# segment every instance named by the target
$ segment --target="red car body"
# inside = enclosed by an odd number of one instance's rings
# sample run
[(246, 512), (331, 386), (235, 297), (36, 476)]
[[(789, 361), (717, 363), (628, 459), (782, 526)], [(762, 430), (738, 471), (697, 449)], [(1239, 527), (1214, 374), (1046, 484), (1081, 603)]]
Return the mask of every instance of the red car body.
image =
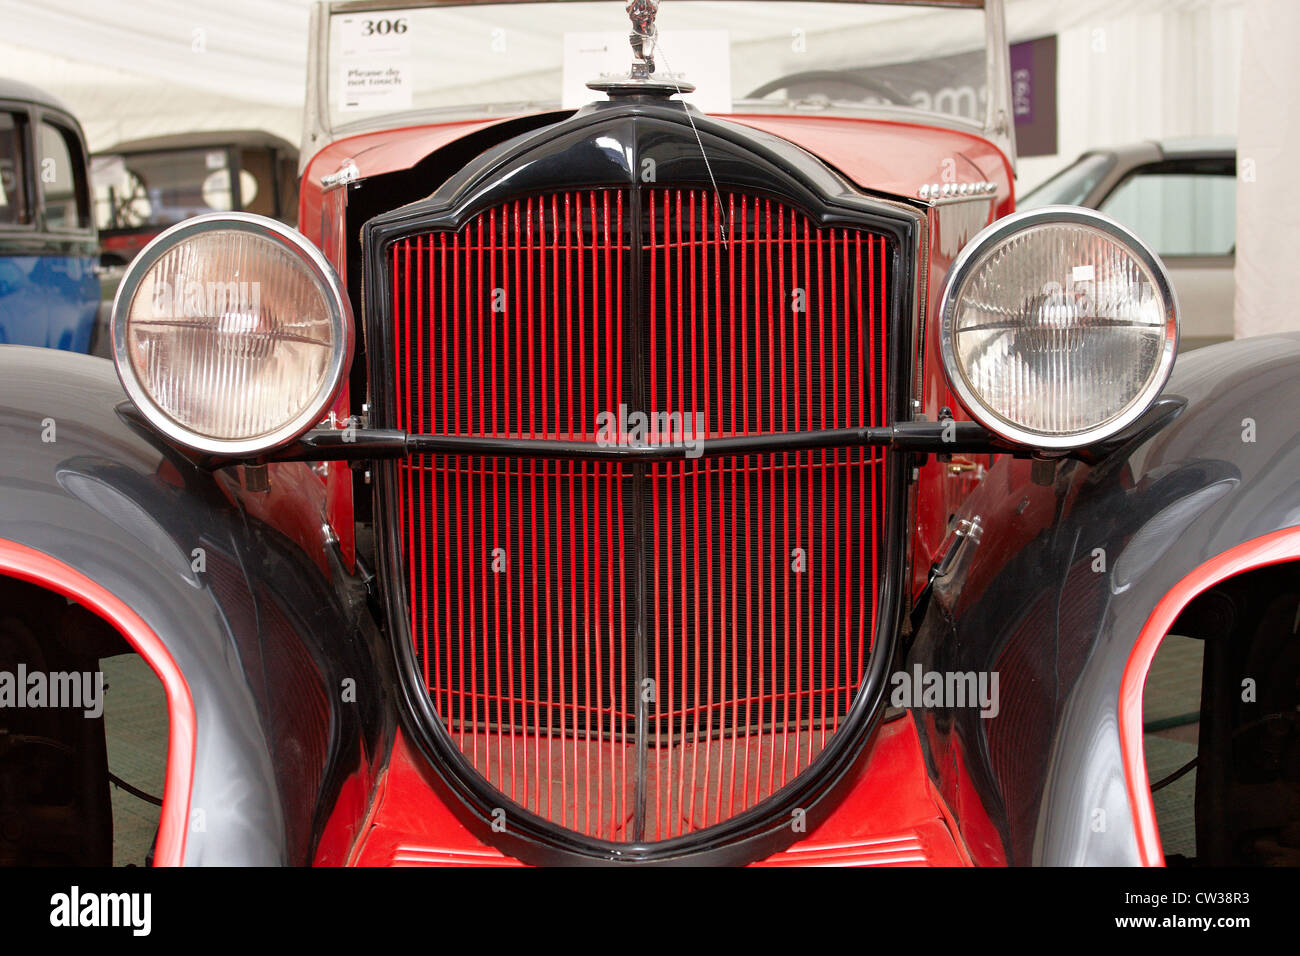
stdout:
[[(831, 117), (735, 115), (724, 118), (786, 139), (822, 159), (864, 191), (910, 199), (929, 183), (993, 183), (997, 189), (973, 218), (966, 206), (932, 205), (927, 222), (928, 280), (920, 290), (928, 314), (937, 314), (942, 279), (958, 250), (982, 227), (1014, 210), (1014, 183), (1010, 160), (991, 142), (969, 133), (913, 123)], [(970, 856), (952, 823), (952, 810), (927, 779), (918, 738), (907, 721), (883, 725), (858, 758), (846, 794), (826, 821), (788, 848), (761, 862), (767, 865), (818, 864), (969, 864)], [(475, 837), (449, 808), (423, 761), (399, 732), (392, 759), (377, 780), (359, 778), (351, 782), (317, 852), (317, 864), (505, 864), (513, 861)], [(495, 120), (418, 126), (352, 136), (333, 142), (311, 158), (304, 171), (300, 194), (299, 228), (331, 258), (340, 275), (348, 273), (339, 236), (344, 230), (345, 205), (324, 202), (321, 180), (351, 162), (359, 179), (405, 169), (472, 132), (491, 126)], [(327, 463), (323, 478), (304, 464), (272, 464), (272, 499), (251, 495), (250, 508), (297, 540), (310, 541), (318, 531), (321, 500), (346, 554), (352, 555), (352, 480), (346, 463)], [(914, 505), (913, 597), (922, 591), (954, 514), (991, 460), (991, 456), (958, 457), (944, 462), (933, 456), (921, 470)], [(936, 336), (926, 335), (923, 386), (917, 397), (924, 415), (934, 421), (945, 408), (960, 420), (967, 417), (950, 391), (938, 357)], [(340, 422), (355, 412), (354, 401), (344, 392), (334, 410)], [(358, 828), (357, 811), (369, 801), (369, 810)], [(966, 793), (968, 814), (979, 803)], [(988, 850), (999, 853), (990, 829)]]

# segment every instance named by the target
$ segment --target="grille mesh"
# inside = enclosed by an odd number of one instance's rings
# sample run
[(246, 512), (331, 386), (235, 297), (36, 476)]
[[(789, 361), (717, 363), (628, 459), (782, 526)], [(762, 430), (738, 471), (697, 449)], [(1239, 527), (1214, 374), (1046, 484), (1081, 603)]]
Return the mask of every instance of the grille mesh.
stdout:
[[(709, 827), (765, 800), (807, 767), (838, 730), (861, 680), (872, 644), (883, 536), (885, 456), (874, 449), (816, 450), (641, 464), (427, 455), (398, 465), (400, 536), (416, 657), (438, 717), (475, 770), (510, 800), (557, 824), (606, 841), (663, 840)], [(766, 197), (655, 187), (639, 195), (604, 189), (524, 198), (478, 215), (456, 233), (426, 233), (394, 243), (391, 252), (398, 428), (432, 434), (594, 440), (635, 431), (637, 410), (648, 412), (645, 438), (654, 443), (885, 423), (886, 238), (859, 229), (818, 227), (800, 212)]]

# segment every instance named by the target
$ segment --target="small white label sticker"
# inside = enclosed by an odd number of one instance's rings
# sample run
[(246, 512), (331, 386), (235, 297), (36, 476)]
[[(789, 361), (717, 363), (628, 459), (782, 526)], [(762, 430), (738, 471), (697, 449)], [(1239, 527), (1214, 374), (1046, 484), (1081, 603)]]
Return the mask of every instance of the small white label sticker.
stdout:
[(1072, 268), (1072, 281), (1076, 283), (1087, 281), (1093, 281), (1095, 278), (1095, 269), (1093, 265), (1079, 265)]

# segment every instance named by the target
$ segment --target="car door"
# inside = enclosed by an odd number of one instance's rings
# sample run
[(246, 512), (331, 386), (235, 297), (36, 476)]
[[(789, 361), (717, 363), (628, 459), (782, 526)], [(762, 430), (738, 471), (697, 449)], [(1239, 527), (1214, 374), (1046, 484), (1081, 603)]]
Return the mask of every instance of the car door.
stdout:
[(1117, 184), (1099, 204), (1100, 210), (1133, 229), (1159, 254), (1168, 267), (1181, 310), (1181, 346), (1182, 351), (1233, 338), (1236, 201), (1235, 159), (1229, 158), (1206, 159), (1166, 161), (1138, 167)]
[(98, 244), (90, 213), (90, 197), (86, 149), (77, 128), (67, 117), (42, 109), (34, 130), (39, 161), (37, 168), (44, 255), (39, 259), (36, 276), (44, 290), (46, 301), (46, 335), (42, 345), (81, 352), (89, 351), (101, 291), (97, 274)]
[(36, 273), (40, 260), (40, 240), (36, 223), (36, 200), (33, 182), (30, 132), (31, 114), (26, 104), (0, 102), (0, 344), (44, 344), (45, 337), (47, 302)]

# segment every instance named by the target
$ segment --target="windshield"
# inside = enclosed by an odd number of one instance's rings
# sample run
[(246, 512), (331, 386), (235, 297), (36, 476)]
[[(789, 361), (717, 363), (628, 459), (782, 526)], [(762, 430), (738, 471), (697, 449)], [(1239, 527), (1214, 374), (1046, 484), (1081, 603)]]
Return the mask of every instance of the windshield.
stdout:
[(102, 230), (168, 226), (195, 215), (216, 211), (228, 211), (234, 208), (230, 152), (225, 148), (215, 146), (210, 148), (169, 150), (125, 156), (109, 154), (94, 156), (91, 169), (97, 225)]
[(1114, 162), (1114, 157), (1098, 153), (1084, 156), (1020, 198), (1016, 207), (1021, 210), (1048, 205), (1080, 205), (1107, 173)]
[(245, 147), (214, 145), (194, 148), (161, 149), (156, 151), (99, 154), (91, 158), (91, 172), (96, 220), (101, 231), (166, 227), (198, 214), (237, 209), (279, 218), (290, 211), (296, 197), (291, 159), (279, 158), (275, 150), (258, 146)]
[[(704, 2), (700, 0), (663, 0), (658, 11), (657, 77), (668, 73), (698, 87), (685, 98), (709, 113), (796, 111), (850, 113), (883, 106), (926, 111), (982, 123), (987, 95), (984, 11), (894, 3), (797, 2)], [(330, 129), (374, 125), (374, 119), (397, 113), (422, 113), (434, 120), (576, 108), (603, 96), (585, 86), (602, 74), (626, 74), (633, 60), (625, 2), (508, 3), (356, 10), (356, 3), (329, 10), (324, 40), (326, 65), (319, 78), (326, 88)]]

